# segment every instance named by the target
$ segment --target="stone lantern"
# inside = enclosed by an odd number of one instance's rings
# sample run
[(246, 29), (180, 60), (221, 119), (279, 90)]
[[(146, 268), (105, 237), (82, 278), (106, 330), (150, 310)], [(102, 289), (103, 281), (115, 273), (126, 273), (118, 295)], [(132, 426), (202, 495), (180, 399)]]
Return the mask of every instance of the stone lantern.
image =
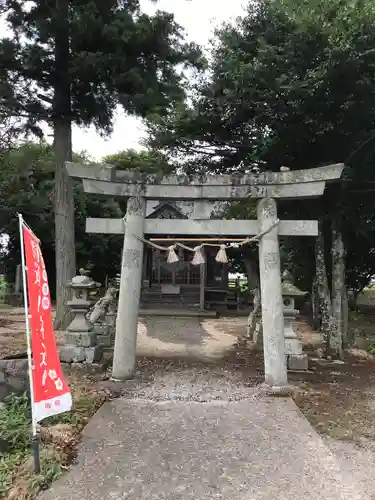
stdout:
[(65, 333), (65, 344), (60, 349), (60, 357), (63, 362), (80, 362), (93, 363), (101, 360), (102, 354), (102, 348), (97, 343), (97, 337), (92, 325), (87, 318), (87, 314), (94, 301), (89, 297), (90, 291), (98, 289), (101, 285), (88, 276), (88, 272), (80, 268), (80, 275), (75, 276), (67, 286), (73, 290), (73, 298), (68, 302), (73, 318)]
[(296, 333), (293, 329), (293, 322), (298, 311), (295, 308), (295, 302), (296, 298), (305, 296), (307, 292), (303, 292), (296, 287), (293, 282), (293, 277), (289, 271), (284, 271), (282, 278), (282, 291), (284, 311), (284, 325), (285, 347), (285, 353), (287, 357), (287, 366), (289, 370), (300, 371), (308, 370), (308, 356), (302, 351), (302, 344), (297, 337)]

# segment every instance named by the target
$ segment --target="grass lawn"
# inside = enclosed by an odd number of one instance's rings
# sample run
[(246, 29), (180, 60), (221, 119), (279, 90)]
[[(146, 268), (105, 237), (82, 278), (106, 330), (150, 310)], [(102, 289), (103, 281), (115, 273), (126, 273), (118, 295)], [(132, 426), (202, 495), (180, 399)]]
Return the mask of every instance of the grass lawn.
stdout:
[(107, 392), (97, 389), (97, 383), (100, 377), (89, 376), (82, 374), (76, 374), (68, 377), (68, 383), (72, 392), (74, 407), (74, 411), (48, 418), (41, 423), (40, 430), (41, 445), (40, 450), (42, 472), (38, 476), (34, 474), (31, 441), (31, 413), (29, 400), (26, 394), (18, 396), (10, 396), (5, 405), (0, 406), (0, 462), (0, 498), (8, 500), (32, 500), (41, 489), (45, 488), (65, 471), (75, 458), (77, 444), (79, 440), (81, 431), (88, 420), (109, 397)]

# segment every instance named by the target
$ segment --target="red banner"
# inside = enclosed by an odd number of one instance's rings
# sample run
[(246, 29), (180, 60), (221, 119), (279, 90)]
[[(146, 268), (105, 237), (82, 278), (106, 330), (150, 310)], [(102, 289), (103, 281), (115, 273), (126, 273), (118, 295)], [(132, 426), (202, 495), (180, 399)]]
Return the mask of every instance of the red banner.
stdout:
[(63, 375), (61, 367), (53, 329), (50, 294), (46, 269), (38, 239), (23, 222), (22, 227), (27, 275), (28, 302), (29, 308), (29, 323), (31, 331), (31, 338), (33, 365), (33, 403), (35, 421), (38, 422), (49, 416), (71, 410), (72, 400), (70, 392)]

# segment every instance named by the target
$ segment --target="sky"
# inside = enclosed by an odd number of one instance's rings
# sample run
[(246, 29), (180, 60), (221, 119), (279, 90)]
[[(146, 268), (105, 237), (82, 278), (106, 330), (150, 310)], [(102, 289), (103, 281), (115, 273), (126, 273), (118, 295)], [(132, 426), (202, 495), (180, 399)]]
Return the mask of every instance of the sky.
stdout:
[[(215, 28), (223, 22), (227, 22), (239, 16), (243, 13), (247, 0), (161, 0), (154, 5), (149, 0), (141, 0), (142, 8), (151, 15), (157, 9), (168, 11), (174, 13), (176, 22), (183, 26), (188, 40), (207, 46)], [(99, 136), (93, 127), (87, 128), (79, 128), (75, 126), (73, 130), (73, 150), (77, 152), (86, 151), (97, 161), (106, 155), (130, 148), (141, 149), (141, 140), (146, 135), (141, 121), (133, 117), (126, 117), (123, 111), (119, 109), (115, 116), (113, 133), (107, 140)], [(51, 131), (45, 129), (47, 140), (51, 140)], [(4, 25), (0, 24), (0, 35), (5, 32)]]
[[(206, 46), (211, 38), (215, 27), (223, 22), (234, 19), (243, 13), (243, 5), (246, 5), (246, 0), (161, 0), (155, 5), (148, 1), (144, 0), (141, 5), (147, 13), (152, 13), (156, 8), (174, 13), (176, 21), (185, 28), (187, 40)], [(108, 140), (103, 139), (95, 132), (94, 128), (86, 129), (74, 128), (73, 135), (73, 147), (74, 151), (85, 150), (95, 159), (99, 159), (106, 155), (130, 148), (138, 149), (142, 148), (140, 142), (145, 135), (144, 129), (141, 121), (134, 117), (127, 117), (120, 108), (115, 118), (113, 134)]]

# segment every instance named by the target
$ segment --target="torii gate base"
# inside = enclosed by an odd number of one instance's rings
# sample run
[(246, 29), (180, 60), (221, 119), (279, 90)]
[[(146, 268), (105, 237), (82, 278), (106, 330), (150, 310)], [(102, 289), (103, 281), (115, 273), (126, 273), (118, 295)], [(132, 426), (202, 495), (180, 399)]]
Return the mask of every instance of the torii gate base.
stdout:
[[(132, 377), (135, 369), (135, 357), (138, 315), (141, 287), (143, 240), (145, 227), (146, 199), (162, 199), (235, 200), (253, 198), (259, 198), (257, 212), (259, 232), (265, 231), (274, 225), (277, 220), (277, 208), (275, 198), (299, 198), (316, 197), (322, 195), (327, 181), (333, 181), (340, 178), (344, 165), (340, 164), (318, 168), (291, 172), (273, 173), (269, 172), (257, 175), (230, 175), (199, 177), (192, 179), (182, 176), (161, 177), (143, 175), (137, 172), (119, 171), (110, 166), (84, 166), (67, 162), (67, 169), (71, 176), (83, 179), (85, 192), (128, 197), (123, 250), (119, 302), (117, 319), (112, 378), (116, 380), (124, 380)], [(259, 245), (260, 274), (265, 372), (265, 384), (278, 394), (288, 389), (284, 334), (283, 303), (282, 299), (279, 246), (278, 237), (280, 228), (276, 225), (261, 238)], [(303, 230), (307, 221), (296, 221), (297, 234), (308, 235), (318, 233)], [(213, 221), (204, 221), (208, 228)], [(198, 221), (184, 221), (194, 225)], [(217, 236), (225, 233), (218, 231)]]

